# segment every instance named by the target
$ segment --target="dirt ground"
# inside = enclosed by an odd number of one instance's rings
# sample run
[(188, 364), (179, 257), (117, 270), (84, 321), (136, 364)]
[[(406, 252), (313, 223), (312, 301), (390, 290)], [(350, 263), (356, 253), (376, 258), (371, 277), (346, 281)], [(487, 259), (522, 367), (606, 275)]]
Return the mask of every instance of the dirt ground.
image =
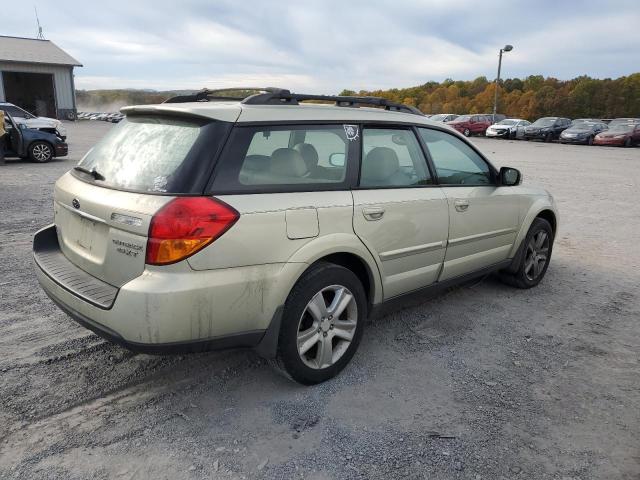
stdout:
[(0, 479), (103, 479), (328, 478), (529, 479), (640, 479), (640, 149), (603, 148), (495, 140), (473, 139), (497, 164), (521, 168), (525, 183), (546, 187), (556, 196), (562, 219), (550, 268), (540, 287), (527, 291), (515, 290), (488, 277), (370, 323), (354, 360), (338, 378), (316, 387), (304, 387), (283, 379), (250, 350), (168, 357), (137, 355), (106, 342), (76, 324), (54, 306), (37, 285), (31, 258), (32, 233), (52, 221), (52, 186), (110, 126), (102, 123), (88, 122), (68, 125), (71, 150), (69, 158), (42, 165), (13, 161), (0, 169)]

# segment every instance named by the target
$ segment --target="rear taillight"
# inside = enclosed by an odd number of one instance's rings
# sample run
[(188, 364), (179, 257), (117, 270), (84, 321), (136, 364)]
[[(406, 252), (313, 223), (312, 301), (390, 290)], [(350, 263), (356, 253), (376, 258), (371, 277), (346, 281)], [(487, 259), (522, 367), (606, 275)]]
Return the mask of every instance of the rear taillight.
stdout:
[(183, 260), (211, 243), (225, 233), (239, 218), (239, 213), (234, 209), (222, 201), (208, 197), (181, 197), (173, 200), (160, 209), (153, 217), (150, 224), (146, 255), (146, 263), (153, 265), (164, 265), (173, 263)]

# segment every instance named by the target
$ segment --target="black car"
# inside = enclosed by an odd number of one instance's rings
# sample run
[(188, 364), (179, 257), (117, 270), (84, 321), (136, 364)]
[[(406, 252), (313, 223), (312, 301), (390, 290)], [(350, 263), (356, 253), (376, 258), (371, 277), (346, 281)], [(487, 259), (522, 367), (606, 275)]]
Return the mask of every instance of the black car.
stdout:
[(597, 134), (608, 129), (607, 125), (602, 122), (598, 122), (584, 121), (575, 122), (571, 127), (563, 131), (560, 135), (560, 142), (562, 143), (585, 144), (592, 145), (595, 137)]
[(38, 130), (28, 128), (23, 124), (17, 124), (9, 114), (5, 112), (5, 129), (8, 135), (5, 138), (5, 157), (11, 157), (28, 158), (32, 161), (40, 163), (45, 163), (56, 157), (66, 156), (68, 153), (68, 146), (62, 138), (54, 134)]
[(565, 130), (571, 126), (571, 119), (560, 117), (544, 117), (537, 120), (529, 126), (525, 127), (524, 134), (525, 140), (531, 140), (535, 139), (542, 140), (549, 142), (560, 137), (560, 134)]

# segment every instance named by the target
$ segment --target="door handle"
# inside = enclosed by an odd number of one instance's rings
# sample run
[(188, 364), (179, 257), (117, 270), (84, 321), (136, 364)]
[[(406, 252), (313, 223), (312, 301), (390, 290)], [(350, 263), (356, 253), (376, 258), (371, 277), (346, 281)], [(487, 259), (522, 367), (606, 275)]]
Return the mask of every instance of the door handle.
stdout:
[(385, 212), (385, 209), (380, 207), (371, 207), (369, 208), (364, 208), (362, 211), (364, 218), (369, 221), (373, 221), (380, 220), (383, 216)]
[(454, 201), (454, 204), (456, 211), (460, 212), (464, 212), (468, 210), (469, 206), (469, 200), (458, 199)]

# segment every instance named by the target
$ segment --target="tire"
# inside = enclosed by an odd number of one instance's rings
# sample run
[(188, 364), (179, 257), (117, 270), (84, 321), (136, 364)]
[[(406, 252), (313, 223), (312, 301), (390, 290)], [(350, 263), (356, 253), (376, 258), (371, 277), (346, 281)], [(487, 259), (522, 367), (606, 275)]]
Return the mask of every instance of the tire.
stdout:
[(471, 133), (469, 129), (467, 128), (466, 127), (463, 131), (463, 135), (466, 137), (470, 137), (471, 135)]
[[(545, 275), (551, 258), (554, 238), (554, 234), (551, 226), (548, 221), (541, 218), (535, 218), (522, 244), (523, 251), (518, 256), (518, 264), (514, 266), (513, 273), (501, 272), (500, 277), (503, 282), (515, 287), (523, 289), (532, 288), (539, 284)], [(540, 254), (545, 256), (544, 263), (539, 259)], [(544, 236), (542, 243), (539, 242), (542, 236)]]
[(592, 136), (590, 136), (587, 142), (588, 145), (591, 146), (592, 146), (594, 141), (594, 137)]
[(623, 147), (628, 148), (632, 146), (632, 142), (630, 137), (629, 137), (625, 140), (624, 145), (625, 146)]
[[(329, 263), (321, 262), (311, 267), (298, 281), (290, 293), (285, 303), (279, 335), (277, 352), (274, 365), (288, 377), (301, 384), (310, 385), (325, 381), (337, 375), (349, 362), (355, 353), (362, 337), (364, 324), (367, 314), (367, 298), (362, 284), (354, 273), (344, 267)], [(347, 304), (343, 301), (334, 306), (337, 298), (346, 299), (350, 293), (351, 297)], [(331, 350), (332, 357), (322, 356), (328, 352), (327, 345)], [(339, 311), (336, 319), (331, 315), (332, 311)]]
[(49, 143), (42, 141), (36, 141), (30, 145), (28, 150), (30, 161), (38, 163), (45, 163), (50, 161), (53, 157), (53, 147)]
[(549, 133), (545, 136), (544, 141), (545, 143), (549, 143), (552, 142), (553, 138), (553, 134), (551, 133)]

